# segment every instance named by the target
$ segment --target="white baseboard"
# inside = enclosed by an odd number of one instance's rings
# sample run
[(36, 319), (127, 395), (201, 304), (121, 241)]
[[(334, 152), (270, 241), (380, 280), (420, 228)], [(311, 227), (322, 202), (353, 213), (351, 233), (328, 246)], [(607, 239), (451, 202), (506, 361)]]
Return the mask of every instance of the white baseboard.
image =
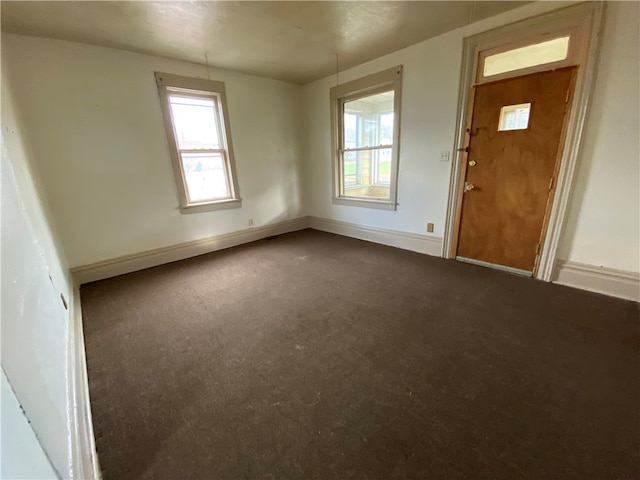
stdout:
[(600, 267), (569, 261), (557, 261), (553, 282), (595, 292), (630, 300), (640, 302), (640, 273), (628, 272), (604, 267)]
[(68, 368), (69, 374), (69, 394), (71, 449), (71, 478), (101, 480), (101, 471), (97, 457), (91, 412), (84, 340), (79, 287), (75, 285), (73, 292), (73, 297), (70, 302), (69, 329), (69, 344), (68, 348), (69, 356)]
[(120, 275), (236, 246), (269, 237), (308, 228), (324, 231), (436, 256), (442, 256), (442, 238), (371, 227), (366, 227), (355, 224), (318, 217), (303, 216), (298, 218), (268, 225), (246, 229), (239, 231), (138, 253), (114, 258), (74, 268), (71, 271), (74, 279), (79, 285)]
[(71, 271), (75, 280), (79, 285), (120, 275), (180, 260), (255, 241), (272, 236), (308, 228), (309, 224), (309, 217), (303, 216), (298, 218), (267, 225), (256, 227), (188, 242), (129, 255), (114, 258), (74, 268)]
[(439, 237), (435, 237), (378, 228), (361, 226), (356, 224), (313, 216), (309, 217), (309, 226), (314, 229), (381, 244), (435, 256), (441, 256), (443, 239)]
[[(304, 216), (290, 220), (216, 236), (106, 260), (72, 269), (73, 277), (79, 285), (164, 264), (259, 240), (267, 237), (310, 228), (435, 256), (442, 256), (443, 238), (366, 226), (314, 216)], [(630, 300), (640, 302), (640, 274), (636, 273), (566, 261), (557, 261), (553, 282)]]

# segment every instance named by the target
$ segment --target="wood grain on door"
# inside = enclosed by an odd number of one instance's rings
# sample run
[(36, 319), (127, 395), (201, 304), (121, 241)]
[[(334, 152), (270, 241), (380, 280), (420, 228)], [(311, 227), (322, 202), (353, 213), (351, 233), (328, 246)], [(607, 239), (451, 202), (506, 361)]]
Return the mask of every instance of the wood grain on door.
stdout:
[[(562, 148), (563, 129), (570, 103), (575, 67), (554, 70), (476, 86), (465, 180), (466, 189), (463, 198), (458, 233), (457, 256), (531, 272), (534, 270), (553, 187), (553, 179)], [(512, 130), (500, 130), (501, 108), (509, 106), (519, 106), (531, 103), (527, 128)], [(518, 126), (518, 121), (526, 125), (523, 118), (518, 119), (512, 116), (510, 126)]]

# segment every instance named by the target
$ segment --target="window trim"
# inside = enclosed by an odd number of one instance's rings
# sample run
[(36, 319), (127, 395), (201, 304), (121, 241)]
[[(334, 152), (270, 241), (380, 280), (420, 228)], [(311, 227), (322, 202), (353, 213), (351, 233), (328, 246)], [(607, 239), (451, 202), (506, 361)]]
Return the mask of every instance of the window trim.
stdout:
[[(398, 66), (342, 84), (336, 86), (330, 89), (331, 144), (332, 152), (331, 156), (332, 170), (332, 204), (364, 207), (397, 211), (397, 197), (401, 110), (402, 64)], [(372, 198), (347, 197), (342, 194), (342, 173), (340, 167), (340, 150), (343, 143), (342, 115), (344, 103), (361, 97), (394, 90), (394, 114), (393, 143), (391, 147), (390, 190), (389, 200), (384, 200)]]
[[(225, 86), (223, 82), (182, 76), (160, 72), (155, 72), (155, 77), (161, 102), (161, 109), (169, 146), (169, 150), (180, 203), (179, 207), (182, 214), (195, 213), (242, 207), (242, 200), (240, 196), (233, 148), (231, 138)], [(190, 202), (187, 192), (186, 180), (184, 174), (180, 154), (169, 104), (169, 95), (174, 92), (170, 89), (183, 90), (186, 95), (193, 97), (215, 98), (218, 108), (218, 125), (221, 132), (221, 140), (227, 180), (231, 195), (226, 199), (198, 202)]]

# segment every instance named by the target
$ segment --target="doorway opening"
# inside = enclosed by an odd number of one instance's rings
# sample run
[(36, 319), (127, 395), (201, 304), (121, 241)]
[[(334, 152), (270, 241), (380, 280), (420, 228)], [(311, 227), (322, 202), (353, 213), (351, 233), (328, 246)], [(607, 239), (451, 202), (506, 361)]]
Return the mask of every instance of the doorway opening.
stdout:
[(564, 222), (591, 87), (603, 4), (587, 3), (562, 9), (465, 39), (456, 136), (457, 152), (452, 167), (443, 251), (443, 256), (506, 270), (548, 281), (552, 277), (558, 243)]

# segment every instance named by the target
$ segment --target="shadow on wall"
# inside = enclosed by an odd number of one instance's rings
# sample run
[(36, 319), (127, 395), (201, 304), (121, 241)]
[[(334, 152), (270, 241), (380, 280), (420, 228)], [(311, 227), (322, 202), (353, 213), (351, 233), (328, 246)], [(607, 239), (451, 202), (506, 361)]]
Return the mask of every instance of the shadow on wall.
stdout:
[[(70, 476), (71, 453), (69, 440), (71, 420), (68, 368), (70, 315), (68, 302), (72, 301), (68, 268), (45, 216), (45, 209), (31, 165), (32, 153), (24, 133), (23, 124), (13, 102), (11, 84), (7, 80), (3, 54), (2, 83), (2, 243), (2, 368), (35, 434), (54, 467), (64, 479)], [(27, 472), (30, 465), (22, 465)], [(63, 304), (62, 295), (67, 303)]]

